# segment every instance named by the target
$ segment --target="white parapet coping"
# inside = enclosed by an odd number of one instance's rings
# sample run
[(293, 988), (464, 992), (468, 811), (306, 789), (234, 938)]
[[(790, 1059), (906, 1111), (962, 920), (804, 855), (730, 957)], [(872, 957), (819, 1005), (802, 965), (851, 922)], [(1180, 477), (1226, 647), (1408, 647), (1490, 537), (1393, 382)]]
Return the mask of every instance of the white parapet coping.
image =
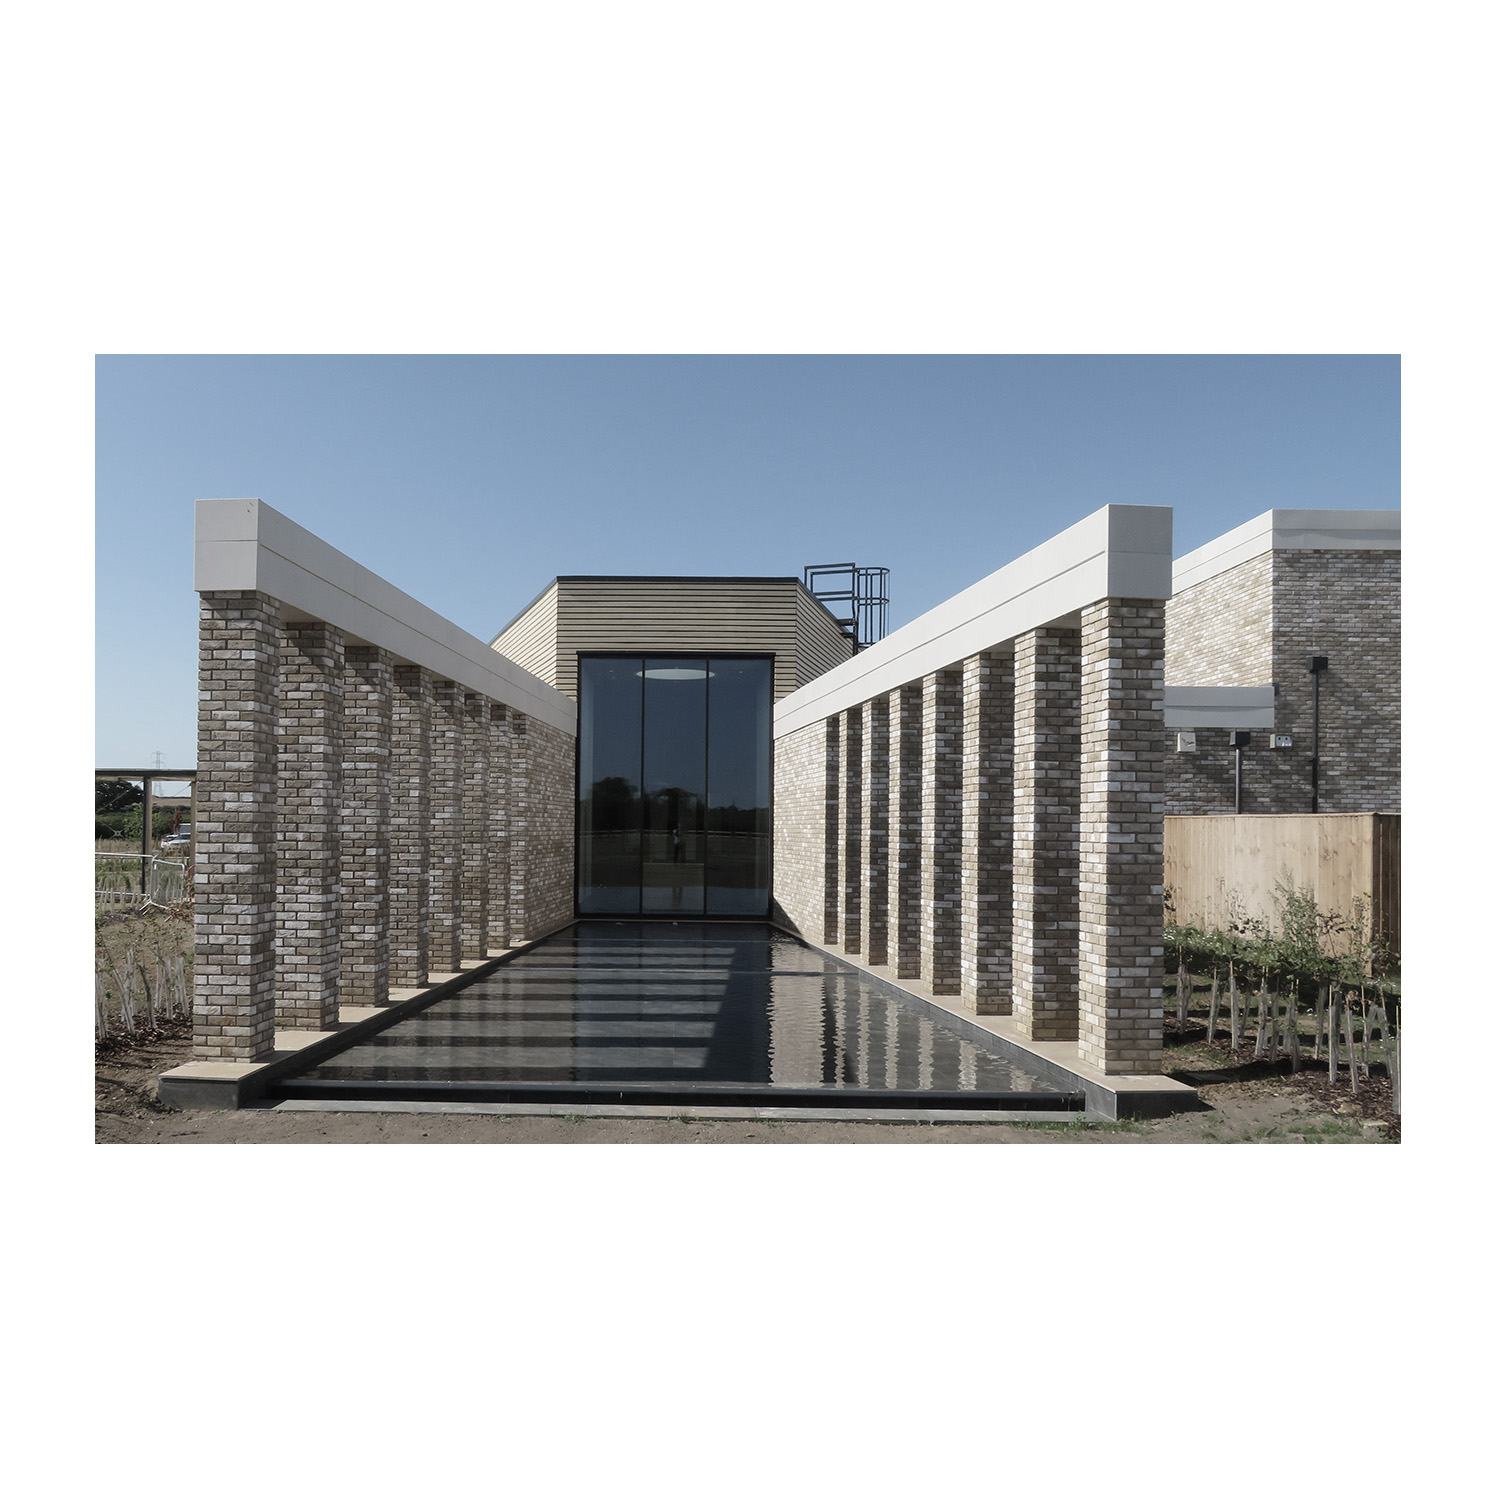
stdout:
[(1350, 550), (1400, 550), (1400, 511), (1396, 509), (1272, 509), (1179, 558), (1173, 566), (1173, 593), (1179, 592), (1271, 550), (1345, 549)]
[(398, 663), (416, 665), (570, 734), (576, 734), (577, 707), (573, 700), (257, 499), (201, 499), (196, 502), (194, 588), (200, 592), (258, 591), (281, 602), (286, 619), (316, 619), (338, 627), (352, 640), (387, 649)]
[(1268, 684), (1249, 686), (1166, 686), (1164, 698), (1165, 726), (1168, 730), (1206, 728), (1249, 729), (1269, 729), (1275, 726), (1275, 684)]
[(1168, 506), (1110, 505), (1104, 507), (780, 700), (774, 711), (774, 735), (778, 738), (1012, 639), (1026, 631), (1062, 620), (1088, 605), (1109, 597), (1167, 599), (1172, 587), (1172, 509)]

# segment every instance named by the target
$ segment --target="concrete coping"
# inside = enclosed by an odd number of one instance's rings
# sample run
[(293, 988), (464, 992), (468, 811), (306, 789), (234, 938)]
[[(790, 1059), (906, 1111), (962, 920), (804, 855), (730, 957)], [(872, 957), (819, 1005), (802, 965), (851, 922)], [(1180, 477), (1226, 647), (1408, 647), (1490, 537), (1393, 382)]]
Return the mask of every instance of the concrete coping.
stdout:
[(773, 737), (779, 738), (977, 654), (998, 647), (1029, 630), (1074, 618), (1079, 610), (1110, 597), (1166, 601), (1172, 590), (1172, 508), (1110, 503), (783, 698), (773, 709)]
[(574, 736), (577, 731), (577, 705), (569, 697), (256, 498), (197, 500), (195, 516), (194, 588), (201, 593), (255, 591), (279, 601), (283, 621), (322, 620), (345, 632), (351, 642), (363, 642), (389, 651), (398, 663), (413, 664)]
[(1401, 512), (1396, 509), (1313, 509), (1273, 508), (1177, 559), (1172, 568), (1172, 592), (1179, 593), (1253, 558), (1272, 551), (1327, 550), (1401, 550)]

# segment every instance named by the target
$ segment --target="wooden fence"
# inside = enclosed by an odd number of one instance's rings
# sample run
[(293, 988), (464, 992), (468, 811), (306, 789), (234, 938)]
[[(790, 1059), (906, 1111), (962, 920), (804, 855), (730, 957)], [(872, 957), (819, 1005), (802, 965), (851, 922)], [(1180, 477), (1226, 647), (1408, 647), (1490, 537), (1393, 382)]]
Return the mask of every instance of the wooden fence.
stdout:
[(1357, 899), (1367, 899), (1374, 929), (1396, 956), (1400, 948), (1400, 817), (1392, 814), (1243, 815), (1166, 816), (1165, 821), (1165, 883), (1172, 902), (1174, 920), (1208, 928), (1226, 928), (1237, 901), (1240, 912), (1275, 923), (1277, 881), (1310, 889), (1320, 909), (1353, 918)]

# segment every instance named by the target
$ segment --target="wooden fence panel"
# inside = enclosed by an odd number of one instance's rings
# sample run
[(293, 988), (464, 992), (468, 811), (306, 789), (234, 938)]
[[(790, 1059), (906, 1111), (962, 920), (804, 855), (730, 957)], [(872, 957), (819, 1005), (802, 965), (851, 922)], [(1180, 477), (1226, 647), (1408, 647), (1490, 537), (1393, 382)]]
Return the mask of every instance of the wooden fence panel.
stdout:
[(1236, 895), (1243, 913), (1275, 923), (1275, 895), (1278, 879), (1311, 890), (1320, 909), (1351, 917), (1358, 897), (1369, 899), (1375, 928), (1397, 954), (1400, 946), (1400, 817), (1390, 814), (1173, 815), (1165, 818), (1165, 881), (1176, 921), (1220, 928), (1229, 922)]

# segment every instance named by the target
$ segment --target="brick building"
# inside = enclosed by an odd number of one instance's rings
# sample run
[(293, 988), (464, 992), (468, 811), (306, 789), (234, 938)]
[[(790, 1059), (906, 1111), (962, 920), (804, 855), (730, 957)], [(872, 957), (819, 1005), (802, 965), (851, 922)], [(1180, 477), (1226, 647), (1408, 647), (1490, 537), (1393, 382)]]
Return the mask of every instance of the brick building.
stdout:
[(558, 578), (490, 644), (477, 640), (256, 500), (199, 501), (196, 584), (201, 596), (196, 1058), (178, 1085), (239, 1084), (273, 1055), (273, 1036), (323, 1037), (351, 1000), (374, 1012), (590, 916), (774, 920), (924, 995), (994, 1021), (993, 1034), (1092, 1086), (1107, 1076), (1149, 1078), (1162, 1068), (1163, 825), (1167, 814), (1235, 812), (1292, 812), (1325, 812), (1395, 812), (1399, 806), (1398, 513), (1273, 510), (1173, 563), (1170, 507), (1108, 505), (859, 653), (797, 579)]
[(1400, 813), (1400, 511), (1391, 510), (1275, 510), (1257, 517), (1174, 562), (1172, 596), (1166, 603), (1166, 668), (1169, 742), (1165, 770), (1169, 814), (1235, 813), (1236, 752), (1230, 742), (1235, 728), (1248, 736), (1238, 755), (1241, 762), (1241, 810), (1245, 813)]

